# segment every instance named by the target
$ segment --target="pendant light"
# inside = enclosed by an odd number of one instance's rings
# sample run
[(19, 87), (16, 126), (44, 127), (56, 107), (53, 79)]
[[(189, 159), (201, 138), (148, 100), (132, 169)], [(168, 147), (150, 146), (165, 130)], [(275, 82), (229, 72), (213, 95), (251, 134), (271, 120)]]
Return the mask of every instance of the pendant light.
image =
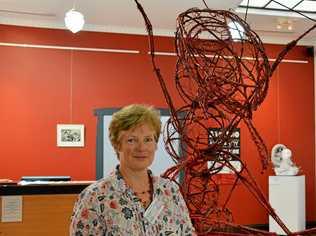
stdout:
[(65, 25), (71, 32), (76, 33), (83, 29), (84, 23), (85, 23), (83, 14), (78, 11), (77, 12), (74, 8), (65, 13)]

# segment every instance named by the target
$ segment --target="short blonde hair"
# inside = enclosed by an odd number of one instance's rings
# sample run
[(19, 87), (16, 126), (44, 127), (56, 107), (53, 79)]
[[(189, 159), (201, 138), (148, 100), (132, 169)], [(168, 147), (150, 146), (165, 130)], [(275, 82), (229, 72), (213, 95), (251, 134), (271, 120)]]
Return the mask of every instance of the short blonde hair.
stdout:
[(116, 153), (119, 146), (119, 139), (121, 131), (125, 131), (135, 127), (142, 124), (146, 124), (150, 125), (154, 129), (155, 135), (155, 141), (158, 142), (161, 130), (161, 124), (159, 111), (150, 106), (138, 104), (133, 104), (124, 107), (117, 112), (113, 113), (112, 119), (109, 126), (109, 138), (114, 149), (115, 149)]

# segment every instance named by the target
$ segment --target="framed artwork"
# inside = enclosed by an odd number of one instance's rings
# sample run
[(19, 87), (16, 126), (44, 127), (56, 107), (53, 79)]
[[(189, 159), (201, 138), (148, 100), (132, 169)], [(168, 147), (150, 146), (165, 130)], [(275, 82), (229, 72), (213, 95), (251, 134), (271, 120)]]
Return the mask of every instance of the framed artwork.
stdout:
[[(226, 143), (224, 143), (223, 148), (226, 152), (227, 151), (235, 156), (229, 159), (230, 164), (238, 171), (242, 170), (241, 169), (240, 154), (240, 128), (236, 128), (232, 133), (230, 137), (230, 141)], [(209, 131), (209, 143), (211, 144), (216, 143), (218, 138), (222, 133), (222, 129), (216, 128), (210, 128)], [(222, 174), (232, 174), (234, 173), (232, 169), (225, 165), (223, 166), (222, 167), (223, 163), (220, 161), (216, 163), (215, 162), (215, 167), (220, 167), (221, 165), (222, 169), (217, 173)], [(214, 161), (208, 161), (208, 168), (209, 168), (214, 165)]]
[(84, 125), (82, 124), (57, 124), (57, 146), (60, 147), (83, 147), (84, 145)]
[[(224, 147), (224, 150), (228, 151), (232, 154), (234, 154), (239, 160), (240, 156), (240, 128), (236, 128), (232, 133), (230, 142), (225, 143), (223, 149)], [(209, 143), (211, 144), (216, 142), (218, 137), (221, 135), (222, 131), (221, 129), (217, 128), (210, 128), (209, 131)]]

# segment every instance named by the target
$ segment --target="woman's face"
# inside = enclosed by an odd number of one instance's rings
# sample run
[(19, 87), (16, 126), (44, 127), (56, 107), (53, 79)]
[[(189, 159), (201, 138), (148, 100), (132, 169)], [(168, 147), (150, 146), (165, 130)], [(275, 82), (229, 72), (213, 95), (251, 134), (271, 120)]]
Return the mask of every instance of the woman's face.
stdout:
[(157, 148), (157, 144), (155, 140), (155, 133), (153, 129), (150, 125), (146, 124), (141, 124), (131, 129), (126, 131), (122, 131), (120, 134), (119, 148), (118, 149), (120, 164), (120, 168), (129, 169), (133, 171), (142, 171), (147, 169), (152, 163), (154, 159), (154, 155)]

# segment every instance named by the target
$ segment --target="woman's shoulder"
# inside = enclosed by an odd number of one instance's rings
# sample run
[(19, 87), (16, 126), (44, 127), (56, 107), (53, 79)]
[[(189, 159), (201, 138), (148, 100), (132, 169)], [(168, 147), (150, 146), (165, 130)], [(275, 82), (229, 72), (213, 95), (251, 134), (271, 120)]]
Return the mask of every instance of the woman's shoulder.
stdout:
[(167, 178), (159, 176), (157, 176), (156, 178), (155, 176), (157, 184), (159, 187), (168, 188), (173, 188), (178, 189), (178, 187), (177, 183)]
[(102, 195), (114, 190), (115, 188), (115, 178), (111, 175), (109, 176), (98, 180), (85, 188), (81, 193), (81, 195), (90, 195), (97, 196), (101, 194), (103, 194)]

